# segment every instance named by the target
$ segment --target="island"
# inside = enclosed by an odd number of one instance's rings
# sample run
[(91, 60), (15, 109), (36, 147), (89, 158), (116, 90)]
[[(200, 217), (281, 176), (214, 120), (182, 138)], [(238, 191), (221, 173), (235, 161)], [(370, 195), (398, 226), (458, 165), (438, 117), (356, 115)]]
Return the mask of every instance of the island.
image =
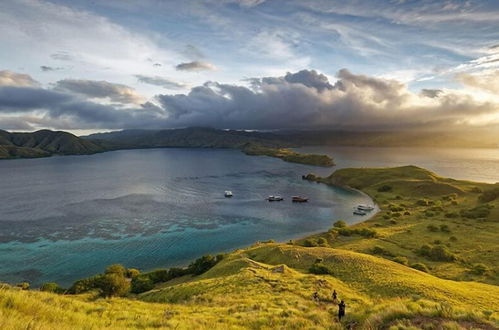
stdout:
[[(29, 324), (37, 328), (77, 329), (98, 328), (245, 328), (412, 329), (430, 324), (435, 329), (497, 329), (499, 325), (499, 276), (497, 235), (499, 228), (499, 185), (448, 179), (414, 165), (394, 168), (363, 169), (341, 169), (327, 177), (305, 176), (310, 180), (325, 184), (358, 189), (370, 195), (381, 209), (365, 222), (350, 226), (340, 219), (332, 219), (331, 229), (326, 232), (283, 243), (271, 241), (262, 242), (227, 253), (203, 256), (184, 267), (143, 271), (116, 264), (108, 266), (102, 273), (76, 281), (70, 288), (61, 288), (55, 283), (46, 283), (38, 290), (29, 289), (29, 282), (16, 285), (0, 284), (0, 328), (22, 328)], [(340, 322), (336, 318), (339, 300), (345, 300), (347, 309), (346, 317)], [(338, 295), (333, 299), (333, 289)]]
[(278, 148), (268, 147), (253, 143), (249, 143), (243, 146), (242, 151), (247, 155), (261, 155), (278, 158), (284, 160), (284, 161), (309, 165), (327, 167), (331, 167), (335, 165), (335, 164), (332, 158), (326, 155), (308, 154), (302, 154), (291, 150), (286, 148)]

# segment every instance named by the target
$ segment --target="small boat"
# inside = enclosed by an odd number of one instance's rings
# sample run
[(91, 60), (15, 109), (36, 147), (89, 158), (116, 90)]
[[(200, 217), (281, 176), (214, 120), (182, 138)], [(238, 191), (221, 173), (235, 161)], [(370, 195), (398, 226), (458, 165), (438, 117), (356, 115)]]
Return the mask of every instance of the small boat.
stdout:
[(267, 199), (269, 202), (276, 201), (283, 201), (284, 199), (284, 198), (278, 195), (269, 195)]
[(365, 216), (367, 213), (363, 211), (359, 210), (357, 210), (353, 211), (353, 213), (354, 215)]
[(361, 204), (357, 206), (357, 209), (361, 211), (370, 211), (374, 210), (374, 207), (367, 205), (365, 205)]
[(293, 196), (292, 198), (292, 202), (302, 203), (304, 202), (308, 202), (308, 198), (307, 197), (297, 196)]
[(224, 196), (227, 198), (233, 197), (233, 195), (232, 191), (227, 190), (226, 192), (225, 190)]

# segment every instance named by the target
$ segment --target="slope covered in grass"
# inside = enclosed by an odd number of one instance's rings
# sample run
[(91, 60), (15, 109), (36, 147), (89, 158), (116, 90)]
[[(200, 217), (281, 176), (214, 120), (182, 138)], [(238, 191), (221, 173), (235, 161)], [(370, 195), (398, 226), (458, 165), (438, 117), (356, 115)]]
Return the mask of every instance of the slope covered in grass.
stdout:
[(342, 169), (325, 178), (310, 176), (310, 179), (328, 184), (346, 186), (362, 190), (371, 196), (382, 210), (368, 221), (354, 226), (350, 230), (368, 229), (376, 231), (377, 237), (367, 239), (359, 235), (346, 235), (350, 232), (339, 228), (317, 236), (326, 239), (331, 246), (371, 254), (409, 264), (425, 264), (430, 273), (444, 278), (460, 280), (472, 280), (499, 285), (499, 200), (492, 198), (496, 185), (443, 178), (432, 172), (413, 166), (394, 168), (360, 169)]

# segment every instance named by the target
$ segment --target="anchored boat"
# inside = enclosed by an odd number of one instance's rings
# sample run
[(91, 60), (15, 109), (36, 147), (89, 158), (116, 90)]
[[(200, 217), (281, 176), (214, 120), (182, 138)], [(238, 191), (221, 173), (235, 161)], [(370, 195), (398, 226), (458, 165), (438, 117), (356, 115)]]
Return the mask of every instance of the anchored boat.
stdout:
[(283, 201), (284, 199), (284, 198), (278, 195), (269, 195), (267, 199), (269, 202), (278, 201)]
[(227, 190), (226, 192), (225, 190), (224, 196), (227, 198), (233, 197), (233, 195), (232, 191)]

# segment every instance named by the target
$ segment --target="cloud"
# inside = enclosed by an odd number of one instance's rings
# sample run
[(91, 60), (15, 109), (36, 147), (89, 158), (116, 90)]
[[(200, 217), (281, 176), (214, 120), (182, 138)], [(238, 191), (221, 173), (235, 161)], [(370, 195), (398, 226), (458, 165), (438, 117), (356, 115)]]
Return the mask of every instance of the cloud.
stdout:
[(420, 93), (421, 96), (423, 96), (431, 98), (435, 98), (439, 96), (443, 93), (443, 90), (439, 89), (422, 89)]
[(157, 76), (135, 75), (139, 82), (162, 87), (169, 89), (183, 89), (188, 88), (188, 85), (183, 83), (176, 82), (168, 79)]
[(475, 74), (465, 74), (465, 73), (457, 75), (457, 80), (466, 85), (475, 88), (494, 93), (499, 95), (499, 70), (493, 70), (495, 71), (482, 72)]
[(0, 86), (16, 86), (25, 87), (36, 86), (40, 84), (29, 75), (27, 74), (16, 73), (11, 71), (5, 70), (1, 71), (0, 72)]
[(485, 118), (499, 114), (499, 104), (490, 100), (477, 100), (470, 94), (460, 90), (447, 90), (439, 92), (432, 98), (412, 92), (408, 90), (406, 85), (398, 81), (354, 74), (343, 68), (337, 75), (338, 79), (333, 86), (328, 82), (326, 77), (314, 71), (301, 71), (297, 73), (289, 73), (282, 77), (268, 77), (257, 79), (252, 79), (249, 87), (211, 82), (195, 87), (186, 95), (160, 95), (156, 98), (170, 116), (167, 122), (173, 126), (184, 126), (201, 125), (225, 128), (269, 129), (288, 128), (373, 129), (400, 129), (406, 127), (435, 127), (446, 128), (481, 123), (486, 124)]
[(69, 80), (58, 82), (53, 90), (34, 86), (0, 86), (0, 122), (8, 117), (11, 125), (21, 127), (22, 119), (28, 126), (64, 129), (167, 128), (193, 126), (208, 126), (220, 128), (249, 129), (361, 129), (368, 130), (379, 129), (430, 128), (449, 129), (474, 125), (487, 125), (499, 122), (499, 103), (491, 94), (489, 99), (476, 98), (473, 93), (466, 89), (423, 90), (418, 93), (410, 91), (405, 84), (398, 81), (356, 74), (342, 68), (337, 74), (337, 80), (331, 84), (325, 75), (313, 70), (304, 70), (275, 77), (252, 78), (247, 86), (209, 82), (193, 88), (186, 94), (160, 94), (151, 102), (133, 105), (97, 103), (88, 99), (117, 98), (122, 101), (121, 87), (125, 86), (104, 82)]
[(41, 67), (40, 65), (40, 69), (44, 72), (57, 71), (64, 69), (60, 67), (54, 67), (42, 65)]
[(55, 60), (64, 61), (72, 61), (74, 58), (74, 56), (64, 51), (60, 51), (50, 55), (51, 58)]
[(136, 92), (135, 89), (125, 85), (112, 83), (105, 81), (83, 80), (64, 79), (59, 81), (55, 85), (57, 89), (83, 95), (88, 97), (101, 99), (106, 98), (114, 102), (134, 104), (139, 104), (144, 102), (144, 97)]
[(191, 62), (181, 63), (175, 66), (176, 70), (183, 71), (212, 71), (216, 70), (216, 68), (213, 64), (206, 62), (198, 61), (195, 61)]

